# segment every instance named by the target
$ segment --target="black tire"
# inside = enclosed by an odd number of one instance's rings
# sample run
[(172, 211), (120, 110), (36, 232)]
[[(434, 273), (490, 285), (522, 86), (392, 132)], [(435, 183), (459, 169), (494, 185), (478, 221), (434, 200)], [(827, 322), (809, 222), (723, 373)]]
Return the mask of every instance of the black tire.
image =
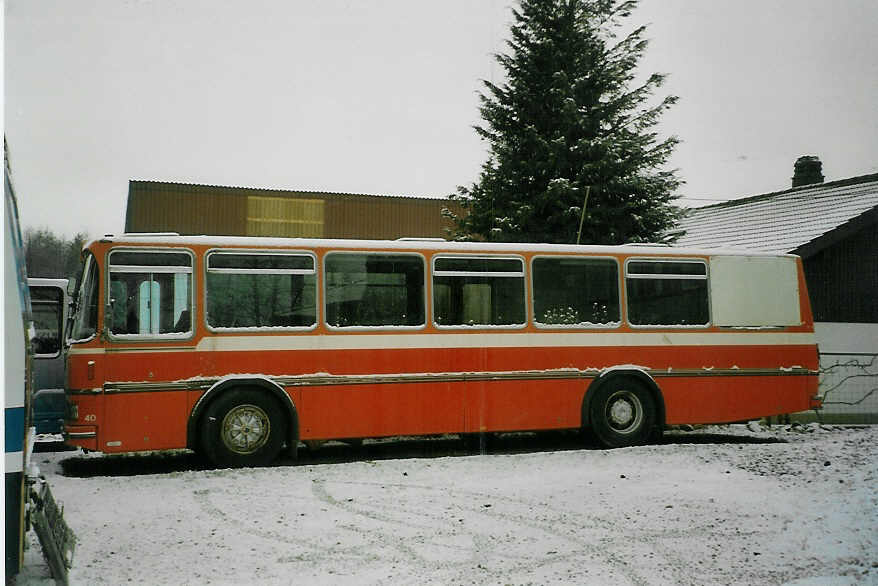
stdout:
[(236, 388), (225, 392), (208, 406), (200, 427), (200, 440), (202, 453), (217, 467), (251, 467), (268, 465), (277, 457), (285, 441), (287, 425), (277, 400), (264, 391), (250, 388)]
[(592, 434), (601, 445), (608, 448), (615, 448), (647, 444), (656, 429), (656, 413), (655, 400), (652, 394), (642, 383), (631, 377), (616, 377), (599, 386), (589, 404), (589, 421)]

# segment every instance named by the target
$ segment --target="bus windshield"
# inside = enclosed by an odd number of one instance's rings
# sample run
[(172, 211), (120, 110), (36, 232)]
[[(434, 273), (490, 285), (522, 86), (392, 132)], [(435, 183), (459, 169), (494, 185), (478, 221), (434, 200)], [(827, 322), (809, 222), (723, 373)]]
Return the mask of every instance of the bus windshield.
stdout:
[(98, 281), (97, 266), (92, 255), (88, 255), (83, 270), (83, 276), (76, 299), (75, 312), (70, 337), (71, 341), (80, 341), (88, 339), (95, 335), (97, 326), (98, 302)]

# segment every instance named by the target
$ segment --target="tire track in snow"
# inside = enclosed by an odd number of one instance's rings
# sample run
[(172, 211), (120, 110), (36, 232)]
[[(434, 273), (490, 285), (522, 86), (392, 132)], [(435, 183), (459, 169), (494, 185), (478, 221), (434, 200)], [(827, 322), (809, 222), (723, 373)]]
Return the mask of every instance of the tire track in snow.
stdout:
[[(233, 528), (232, 533), (249, 535), (265, 541), (295, 546), (304, 550), (296, 554), (283, 556), (279, 561), (291, 563), (300, 561), (319, 562), (326, 562), (336, 560), (340, 554), (359, 559), (367, 559), (375, 556), (370, 556), (371, 544), (329, 548), (324, 544), (306, 536), (299, 537), (283, 531), (267, 530), (254, 526), (252, 519), (240, 519), (212, 501), (218, 497), (229, 496), (233, 501), (236, 497), (236, 492), (212, 489), (203, 489), (192, 492), (198, 497), (197, 501), (201, 509), (212, 518), (223, 524), (224, 531), (228, 532), (228, 527)], [(286, 526), (292, 531), (296, 531), (297, 527), (292, 523)]]
[[(695, 542), (731, 541), (743, 548), (753, 539), (769, 540), (782, 536), (785, 527), (744, 530), (733, 527), (718, 527), (716, 521), (656, 531), (636, 531), (607, 517), (577, 514), (559, 510), (544, 503), (480, 492), (448, 489), (414, 484), (331, 481), (314, 481), (312, 490), (318, 499), (351, 515), (379, 523), (381, 530), (369, 529), (372, 535), (382, 535), (377, 541), (385, 546), (392, 545), (399, 553), (409, 556), (410, 563), (431, 566), (436, 570), (446, 570), (450, 567), (471, 568), (484, 559), (500, 560), (507, 571), (521, 573), (577, 559), (586, 553), (614, 574), (623, 577), (633, 584), (685, 584), (695, 562), (688, 553), (692, 548), (683, 544)], [(434, 536), (433, 544), (439, 547), (449, 547), (441, 541), (449, 529), (441, 529), (449, 517), (412, 506), (401, 497), (389, 504), (387, 498), (371, 500), (368, 489), (395, 490), (400, 493), (418, 493), (443, 492), (446, 499), (456, 503), (455, 515), (474, 520), (463, 528), (471, 540), (473, 557), (451, 564), (432, 561), (400, 534), (406, 530), (431, 530)], [(507, 552), (502, 549), (509, 541), (498, 541), (484, 531), (472, 526), (480, 516), (506, 523), (518, 529), (530, 529), (566, 545), (556, 549), (551, 555), (522, 556), (513, 551)], [(710, 578), (705, 578), (698, 583), (723, 583), (740, 576), (741, 569), (727, 569), (719, 573), (713, 567)], [(643, 562), (629, 563), (632, 554), (657, 558), (651, 566), (658, 574), (643, 575)], [(779, 577), (769, 571), (755, 572), (751, 568), (750, 577), (774, 581)], [(345, 493), (345, 488), (355, 488), (354, 493)], [(537, 544), (547, 541), (538, 537)], [(493, 503), (488, 507), (477, 503)], [(347, 499), (348, 494), (359, 495)]]
[[(301, 553), (282, 558), (289, 563), (340, 565), (365, 564), (407, 566), (427, 572), (426, 576), (446, 576), (457, 571), (459, 580), (471, 577), (474, 568), (519, 575), (566, 568), (594, 568), (622, 584), (692, 584), (692, 570), (705, 562), (699, 583), (715, 584), (744, 579), (774, 584), (783, 578), (765, 566), (745, 567), (751, 540), (764, 547), (774, 539), (789, 538), (785, 530), (791, 521), (780, 517), (777, 528), (763, 522), (756, 530), (747, 530), (747, 516), (727, 528), (712, 522), (681, 526), (679, 520), (669, 519), (669, 526), (655, 523), (655, 516), (662, 513), (647, 501), (644, 513), (654, 517), (639, 523), (640, 507), (617, 503), (612, 489), (588, 495), (597, 513), (573, 512), (544, 502), (543, 498), (531, 500), (445, 486), (312, 478), (296, 492), (304, 510), (322, 510), (329, 529), (299, 535), (296, 516), (287, 528), (279, 530), (254, 526), (251, 519), (240, 519), (216, 503), (236, 498), (234, 491), (215, 490), (203, 499), (205, 510), (244, 533), (298, 547)], [(698, 457), (729, 462), (749, 474), (755, 473), (740, 464), (746, 459), (752, 468), (753, 453), (739, 454), (730, 448), (716, 447)], [(698, 543), (722, 541), (735, 549), (735, 555)], [(737, 513), (715, 510), (714, 514), (734, 519)], [(721, 559), (727, 558), (739, 567), (723, 567)], [(783, 445), (768, 452), (789, 451)], [(703, 559), (691, 554), (704, 549)], [(706, 513), (713, 510), (705, 500)], [(760, 454), (771, 461), (772, 455)]]
[[(572, 514), (558, 511), (544, 503), (535, 503), (520, 499), (471, 491), (442, 489), (415, 484), (321, 481), (312, 483), (312, 490), (319, 499), (348, 513), (390, 525), (382, 535), (382, 543), (392, 542), (399, 551), (409, 555), (413, 563), (434, 566), (435, 571), (452, 567), (469, 568), (487, 558), (499, 559), (508, 562), (504, 570), (520, 573), (578, 558), (586, 552), (599, 558), (599, 562), (615, 574), (621, 575), (634, 585), (643, 586), (655, 583), (640, 575), (613, 550), (619, 537), (607, 538), (619, 529), (612, 521), (594, 517), (569, 520)], [(469, 518), (483, 516), (506, 523), (517, 529), (512, 535), (518, 535), (523, 527), (555, 538), (561, 547), (556, 546), (551, 555), (535, 556), (525, 559), (513, 552), (504, 552), (500, 548), (505, 544), (474, 528), (463, 526), (473, 543), (472, 558), (452, 564), (442, 562), (437, 564), (406, 543), (405, 538), (394, 532), (394, 528), (415, 529), (429, 528), (435, 533), (438, 526), (409, 522), (410, 518), (427, 518), (442, 523), (449, 521), (446, 517), (413, 509), (402, 509), (397, 505), (393, 507), (372, 502), (363, 507), (356, 499), (335, 498), (326, 487), (331, 484), (341, 487), (374, 488), (421, 492), (445, 492), (445, 498), (459, 504), (457, 515)], [(460, 504), (476, 501), (489, 504)], [(585, 528), (591, 535), (579, 535)], [(565, 544), (569, 552), (559, 553)], [(537, 543), (544, 543), (545, 539), (537, 539)], [(477, 524), (472, 520), (468, 525)], [(511, 506), (512, 511), (504, 510)]]

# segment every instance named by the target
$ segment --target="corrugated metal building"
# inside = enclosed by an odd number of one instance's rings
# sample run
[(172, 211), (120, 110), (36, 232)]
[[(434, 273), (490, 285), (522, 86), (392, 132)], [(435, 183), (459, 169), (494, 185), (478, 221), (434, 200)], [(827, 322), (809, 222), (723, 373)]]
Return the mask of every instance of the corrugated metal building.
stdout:
[(246, 188), (148, 181), (129, 181), (125, 232), (175, 232), (185, 235), (220, 235), (384, 239), (394, 239), (402, 237), (446, 237), (451, 223), (441, 212), (446, 208), (457, 214), (462, 213), (459, 204), (444, 198), (429, 198)]

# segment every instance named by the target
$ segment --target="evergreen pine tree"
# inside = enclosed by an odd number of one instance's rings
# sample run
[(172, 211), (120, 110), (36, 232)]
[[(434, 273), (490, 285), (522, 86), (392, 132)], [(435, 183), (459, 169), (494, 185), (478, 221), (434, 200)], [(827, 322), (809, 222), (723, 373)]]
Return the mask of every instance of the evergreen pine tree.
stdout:
[(587, 202), (581, 238), (581, 243), (612, 244), (666, 240), (681, 212), (674, 204), (674, 192), (681, 182), (672, 171), (662, 170), (678, 140), (675, 136), (660, 141), (655, 129), (661, 114), (678, 100), (670, 95), (654, 106), (647, 103), (666, 76), (652, 73), (642, 85), (629, 89), (635, 79), (635, 69), (647, 45), (642, 26), (618, 40), (617, 32), (638, 2), (634, 0), (520, 0), (508, 43), (509, 53), (495, 56), (505, 72), (506, 82), (500, 86), (484, 81), (487, 92), (481, 94), (480, 114), (486, 123), (474, 129), (489, 146), (489, 156), (476, 183), (450, 196), (461, 203), (466, 213), (455, 218), (456, 238), (506, 241), (576, 243), (585, 198)]

